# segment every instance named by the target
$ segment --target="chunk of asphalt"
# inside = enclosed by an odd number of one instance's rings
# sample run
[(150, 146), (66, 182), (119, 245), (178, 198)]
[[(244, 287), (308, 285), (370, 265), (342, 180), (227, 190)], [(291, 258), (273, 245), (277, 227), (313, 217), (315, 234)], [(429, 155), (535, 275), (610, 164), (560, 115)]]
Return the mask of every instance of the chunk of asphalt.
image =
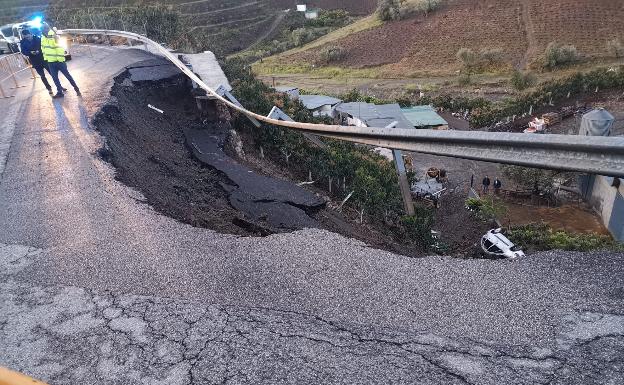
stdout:
[(305, 211), (319, 209), (326, 203), (323, 199), (291, 182), (257, 174), (228, 156), (222, 149), (227, 132), (226, 130), (199, 129), (185, 129), (184, 134), (188, 144), (196, 158), (201, 162), (221, 172), (237, 186), (228, 191), (230, 204), (254, 220), (265, 221), (272, 227), (280, 229), (299, 229), (319, 226)]
[(177, 75), (181, 74), (181, 72), (178, 68), (173, 65), (169, 64), (164, 65), (148, 66), (128, 69), (130, 74), (130, 78), (132, 82), (152, 81), (158, 81), (167, 79)]
[(283, 202), (274, 201), (254, 200), (255, 199), (240, 189), (237, 189), (231, 193), (229, 199), (230, 203), (233, 207), (251, 217), (256, 221), (265, 221), (275, 228), (292, 230), (297, 229), (318, 227), (318, 224), (300, 208), (288, 204)]

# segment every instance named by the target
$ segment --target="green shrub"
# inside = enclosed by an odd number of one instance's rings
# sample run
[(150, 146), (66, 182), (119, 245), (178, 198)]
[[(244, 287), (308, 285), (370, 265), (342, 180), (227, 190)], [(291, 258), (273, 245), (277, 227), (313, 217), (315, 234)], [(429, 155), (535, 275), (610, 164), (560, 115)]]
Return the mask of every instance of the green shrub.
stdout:
[(624, 57), (624, 46), (620, 40), (616, 38), (607, 42), (607, 50), (612, 57), (619, 58)]
[(499, 66), (505, 62), (505, 55), (502, 49), (496, 48), (484, 48), (479, 53), (479, 60), (482, 68), (491, 68)]
[(611, 236), (595, 234), (581, 234), (571, 233), (561, 230), (555, 230), (546, 224), (543, 223), (539, 224), (531, 224), (522, 226), (512, 227), (507, 234), (510, 240), (517, 244), (535, 251), (552, 250), (581, 251), (585, 252), (603, 250), (607, 250), (620, 251), (624, 250), (624, 245), (615, 241)]
[(377, 10), (377, 14), (379, 19), (383, 21), (388, 21), (397, 20), (401, 18), (401, 4), (400, 0), (379, 0)]
[(505, 55), (502, 49), (496, 48), (487, 48), (483, 49), (477, 53), (471, 49), (467, 48), (460, 48), (456, 54), (457, 59), (461, 62), (463, 66), (468, 72), (485, 71), (485, 70), (498, 68), (505, 65)]
[(337, 97), (344, 102), (361, 102), (375, 104), (391, 104), (396, 103), (403, 107), (408, 107), (412, 105), (411, 100), (404, 98), (398, 98), (394, 100), (385, 99), (381, 99), (373, 96), (362, 94), (359, 90), (354, 88), (348, 92)]
[(466, 48), (461, 48), (456, 55), (466, 69), (471, 70), (475, 68), (478, 62), (478, 56), (472, 49)]
[(553, 69), (559, 67), (572, 64), (578, 62), (580, 57), (577, 50), (575, 46), (571, 45), (561, 45), (555, 42), (551, 42), (547, 47), (544, 56), (544, 67), (549, 69)]
[(425, 16), (439, 8), (442, 2), (441, 0), (419, 0), (414, 3), (412, 3), (412, 7), (417, 11), (422, 12), (426, 15)]
[(417, 207), (416, 210), (416, 215), (412, 217), (408, 216), (402, 217), (400, 222), (404, 231), (402, 235), (403, 240), (417, 245), (424, 250), (429, 250), (435, 241), (431, 233), (431, 229), (434, 219), (433, 213), (428, 209)]
[(465, 203), (467, 208), (473, 211), (480, 211), (483, 206), (484, 201), (478, 198), (468, 198)]
[(342, 60), (346, 57), (346, 51), (342, 48), (338, 46), (330, 46), (321, 51), (321, 56), (322, 60), (326, 63), (333, 63), (338, 62)]
[(347, 11), (340, 9), (336, 10), (323, 10), (319, 13), (319, 17), (315, 19), (307, 20), (305, 25), (308, 27), (320, 28), (318, 27), (341, 27), (345, 25), (349, 22), (349, 14)]
[(468, 198), (465, 203), (466, 207), (475, 213), (479, 219), (488, 222), (493, 220), (502, 218), (506, 213), (506, 209), (504, 205), (494, 199), (490, 199)]
[(511, 81), (512, 86), (517, 90), (522, 91), (535, 85), (537, 81), (537, 77), (533, 73), (529, 72), (524, 73), (518, 70), (515, 70), (512, 76)]
[(472, 84), (472, 78), (470, 74), (468, 73), (463, 73), (465, 74), (461, 74), (458, 78), (458, 84), (461, 86), (467, 86)]
[(419, 94), (421, 90), (419, 86), (415, 84), (409, 84), (405, 86), (405, 90), (408, 95), (417, 95)]

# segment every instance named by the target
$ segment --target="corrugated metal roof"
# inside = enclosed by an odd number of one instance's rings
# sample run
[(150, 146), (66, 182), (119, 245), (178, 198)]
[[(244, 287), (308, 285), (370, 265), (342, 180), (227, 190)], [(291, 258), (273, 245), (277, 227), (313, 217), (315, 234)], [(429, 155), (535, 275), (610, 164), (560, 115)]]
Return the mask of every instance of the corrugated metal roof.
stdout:
[(401, 110), (406, 118), (411, 122), (414, 127), (430, 126), (434, 126), (449, 125), (440, 115), (439, 116), (433, 107), (428, 105), (418, 106), (407, 108), (402, 108)]
[(323, 106), (328, 105), (332, 105), (332, 106), (341, 102), (341, 100), (339, 99), (323, 95), (302, 95), (298, 98), (304, 105), (308, 110), (314, 110)]
[(361, 120), (369, 127), (385, 127), (395, 121), (398, 122), (395, 128), (411, 128), (415, 127), (411, 123), (403, 114), (399, 105), (395, 104), (378, 105), (360, 102), (352, 102), (350, 103), (342, 103), (336, 106), (336, 111), (352, 116)]

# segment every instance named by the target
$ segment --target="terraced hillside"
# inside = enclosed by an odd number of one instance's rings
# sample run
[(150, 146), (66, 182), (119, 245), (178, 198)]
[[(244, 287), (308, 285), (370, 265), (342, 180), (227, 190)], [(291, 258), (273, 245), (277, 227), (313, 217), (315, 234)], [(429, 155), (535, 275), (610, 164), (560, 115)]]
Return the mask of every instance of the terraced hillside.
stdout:
[(331, 64), (350, 68), (381, 67), (384, 73), (403, 77), (418, 73), (453, 72), (461, 67), (455, 56), (460, 48), (470, 48), (476, 51), (489, 48), (502, 50), (506, 61), (516, 66), (522, 67), (538, 59), (551, 41), (575, 45), (582, 56), (590, 58), (600, 58), (609, 55), (605, 42), (617, 38), (624, 41), (624, 2), (619, 0), (444, 0), (442, 8), (427, 17), (423, 15), (416, 15), (405, 20), (390, 22), (381, 25), (370, 22), (367, 28), (356, 28), (353, 33), (340, 31), (323, 39), (323, 44), (314, 43), (306, 48), (284, 53), (276, 59), (265, 60), (265, 68), (276, 63), (289, 63), (292, 71), (292, 63), (299, 63), (303, 68), (311, 63), (322, 64), (321, 54), (326, 47), (337, 46), (342, 50), (342, 58)]
[[(17, 21), (29, 16), (36, 12), (44, 12), (48, 6), (62, 7), (70, 13), (72, 9), (81, 8), (95, 8), (102, 9), (118, 7), (124, 5), (145, 5), (159, 3), (169, 5), (187, 17), (193, 31), (202, 35), (208, 40), (218, 43), (221, 53), (227, 54), (242, 50), (263, 39), (270, 38), (279, 25), (283, 18), (283, 10), (292, 9), (301, 1), (293, 0), (170, 0), (152, 1), (130, 0), (3, 0), (0, 3), (0, 20), (2, 24)], [(326, 9), (344, 8), (354, 14), (368, 14), (375, 8), (376, 0), (317, 0), (307, 2), (312, 7), (320, 7)]]

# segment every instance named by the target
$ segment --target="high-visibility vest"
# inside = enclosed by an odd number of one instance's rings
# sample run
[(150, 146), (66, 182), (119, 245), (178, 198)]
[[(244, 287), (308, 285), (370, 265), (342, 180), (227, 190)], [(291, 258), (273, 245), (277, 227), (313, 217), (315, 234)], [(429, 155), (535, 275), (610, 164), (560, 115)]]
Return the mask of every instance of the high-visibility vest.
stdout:
[(45, 62), (65, 62), (65, 49), (59, 46), (56, 40), (56, 35), (53, 31), (49, 31), (48, 36), (41, 36), (41, 47)]

